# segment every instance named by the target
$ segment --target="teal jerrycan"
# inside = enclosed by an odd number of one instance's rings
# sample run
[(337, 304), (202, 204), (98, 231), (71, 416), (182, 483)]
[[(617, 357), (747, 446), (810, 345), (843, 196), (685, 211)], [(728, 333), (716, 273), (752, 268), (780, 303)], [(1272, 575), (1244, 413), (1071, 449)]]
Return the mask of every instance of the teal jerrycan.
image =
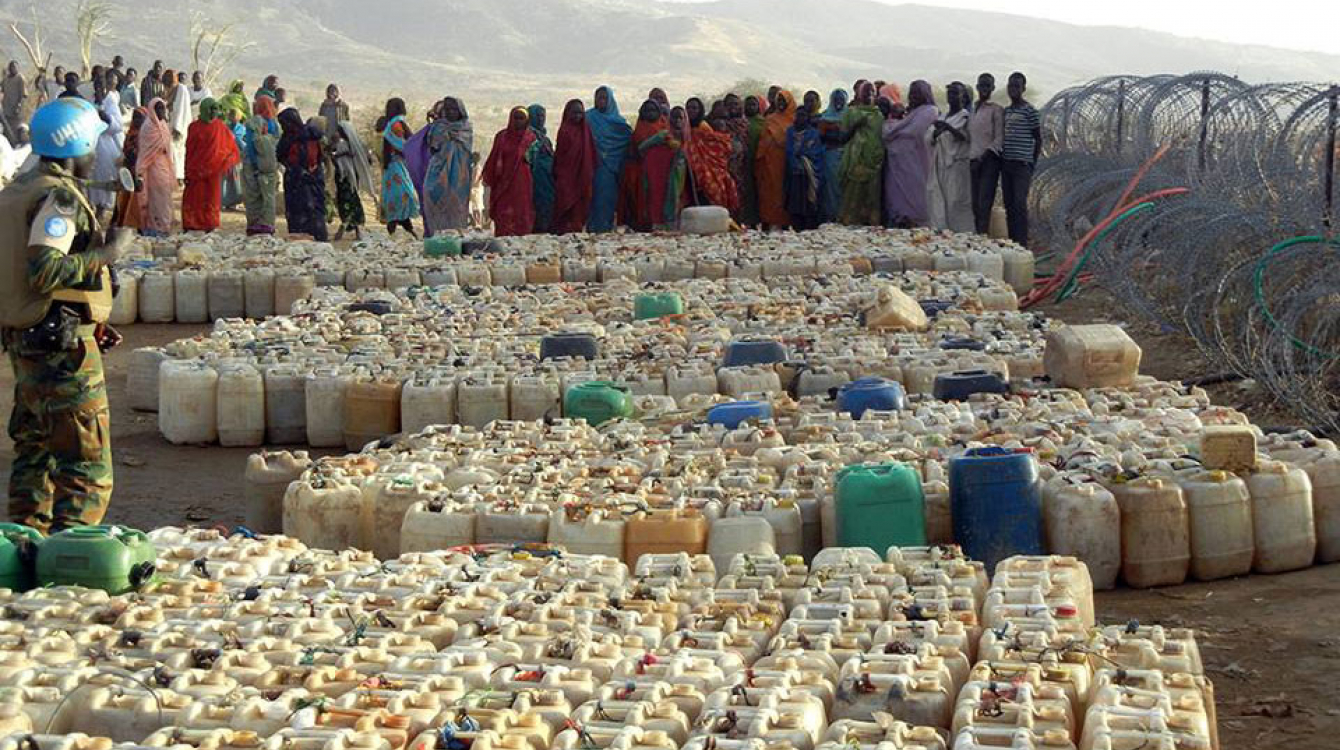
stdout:
[(637, 295), (634, 300), (634, 319), (640, 321), (684, 314), (684, 305), (682, 297), (677, 292), (664, 292), (662, 293), (642, 293)]
[(894, 546), (926, 546), (926, 537), (923, 488), (917, 472), (905, 463), (851, 465), (838, 472), (836, 480), (837, 547), (869, 547), (881, 553)]
[(34, 554), (42, 539), (42, 534), (35, 529), (23, 525), (10, 523), (0, 523), (0, 589), (9, 589), (16, 592), (23, 592), (33, 587), (33, 574), (32, 563)]
[(151, 580), (156, 570), (157, 551), (144, 532), (117, 526), (87, 526), (71, 528), (48, 537), (39, 548), (36, 567), (36, 582), (38, 586), (77, 586), (102, 590), (115, 595), (137, 590)]
[(614, 419), (627, 418), (633, 415), (633, 405), (632, 398), (627, 388), (605, 381), (593, 381), (574, 385), (566, 392), (563, 403), (564, 416), (571, 419), (583, 419), (594, 427)]

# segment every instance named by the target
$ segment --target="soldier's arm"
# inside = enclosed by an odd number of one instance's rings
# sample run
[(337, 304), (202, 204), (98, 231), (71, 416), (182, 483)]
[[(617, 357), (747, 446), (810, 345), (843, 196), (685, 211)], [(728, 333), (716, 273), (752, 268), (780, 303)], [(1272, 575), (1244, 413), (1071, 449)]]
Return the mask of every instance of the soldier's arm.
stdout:
[(71, 196), (62, 196), (58, 191), (50, 195), (39, 208), (31, 225), (28, 247), (28, 280), (32, 289), (40, 294), (49, 294), (60, 289), (77, 287), (95, 280), (103, 267), (102, 257), (96, 252), (69, 253), (78, 232), (76, 219), (79, 208)]

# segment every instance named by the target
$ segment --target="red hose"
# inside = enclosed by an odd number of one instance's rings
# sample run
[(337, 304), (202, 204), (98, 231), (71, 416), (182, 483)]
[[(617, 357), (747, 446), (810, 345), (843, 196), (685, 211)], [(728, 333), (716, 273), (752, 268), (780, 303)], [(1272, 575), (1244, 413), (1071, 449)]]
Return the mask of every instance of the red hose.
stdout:
[(1135, 200), (1130, 200), (1130, 196), (1149, 171), (1169, 150), (1169, 145), (1164, 145), (1140, 167), (1129, 182), (1117, 202), (1117, 207), (1102, 221), (1083, 236), (1051, 277), (1035, 282), (1035, 286), (1020, 302), (1019, 309), (1025, 309), (1040, 302), (1065, 283), (1070, 270), (1082, 255), (1086, 247), (1108, 226), (1126, 211), (1141, 203), (1158, 198), (1189, 193), (1188, 188), (1171, 188), (1153, 192)]

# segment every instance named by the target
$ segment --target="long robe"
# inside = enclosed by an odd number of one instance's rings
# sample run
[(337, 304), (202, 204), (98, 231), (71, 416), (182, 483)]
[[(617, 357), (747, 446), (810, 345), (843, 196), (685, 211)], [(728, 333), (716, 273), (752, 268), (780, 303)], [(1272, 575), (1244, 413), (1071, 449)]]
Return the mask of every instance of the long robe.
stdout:
[[(825, 146), (823, 191), (821, 213), (823, 222), (836, 222), (840, 214), (842, 202), (842, 184), (841, 177), (844, 146), (840, 141), (843, 115), (846, 109), (845, 94), (842, 90), (836, 90), (830, 96), (830, 106), (822, 113), (818, 128), (821, 136), (824, 140)], [(842, 104), (839, 108), (837, 101), (840, 97)]]
[(760, 220), (759, 211), (756, 160), (759, 144), (767, 119), (761, 115), (748, 118), (744, 171), (746, 176), (741, 211), (744, 226), (757, 226)]
[[(99, 107), (104, 114), (107, 128), (99, 137), (95, 147), (95, 158), (93, 179), (97, 181), (110, 181), (116, 178), (124, 145), (123, 124), (120, 108), (120, 94), (114, 91), (106, 93)], [(90, 201), (96, 206), (104, 208), (114, 207), (117, 195), (112, 191), (92, 188), (89, 192)]]
[(747, 162), (749, 135), (749, 121), (743, 117), (731, 117), (726, 120), (727, 130), (731, 137), (731, 155), (728, 163), (731, 176), (736, 186), (736, 207), (732, 214), (737, 221), (743, 223), (743, 212), (748, 196), (752, 194), (752, 162)]
[(587, 221), (588, 230), (592, 232), (607, 232), (614, 228), (617, 210), (620, 200), (620, 188), (624, 165), (632, 135), (632, 129), (620, 113), (613, 89), (604, 87), (608, 94), (608, 107), (603, 111), (593, 107), (587, 111), (586, 120), (590, 128), (597, 155), (591, 203)]
[(444, 231), (466, 229), (470, 222), (470, 194), (473, 172), (472, 152), (473, 148), (473, 126), (467, 117), (455, 122), (437, 120), (427, 127), (426, 143), (429, 155), (423, 181), (422, 206), (426, 235), (430, 236)]
[[(135, 192), (121, 192), (117, 194), (116, 211), (116, 224), (133, 229), (141, 229), (141, 200), (142, 186), (137, 185)], [(122, 165), (134, 174), (137, 172), (140, 126), (134, 125), (133, 117), (126, 131), (122, 153)]]
[[(932, 131), (933, 168), (928, 190), (929, 218), (932, 227), (960, 232), (973, 232), (975, 227), (971, 196), (971, 169), (970, 158), (971, 142), (966, 138), (961, 140), (947, 131), (935, 138)], [(940, 120), (967, 136), (967, 127), (970, 117), (966, 108), (956, 113), (944, 115)]]
[(276, 225), (278, 181), (278, 160), (277, 147), (279, 136), (279, 125), (275, 118), (276, 108), (272, 99), (265, 97), (256, 99), (252, 117), (247, 120), (247, 136), (243, 151), (242, 188), (246, 211), (248, 235), (265, 234), (274, 235)]
[(537, 103), (527, 109), (531, 117), (531, 131), (536, 137), (529, 150), (528, 161), (531, 167), (533, 187), (533, 201), (535, 213), (535, 223), (532, 231), (539, 233), (548, 233), (552, 223), (555, 197), (555, 188), (553, 171), (555, 154), (554, 146), (544, 127), (538, 127), (534, 124), (537, 114), (544, 113), (544, 108)]
[(594, 191), (594, 178), (597, 161), (597, 153), (590, 126), (584, 117), (580, 125), (574, 125), (564, 122), (559, 129), (555, 153), (554, 170), (555, 191), (553, 220), (551, 230), (557, 234), (582, 232), (587, 222)]
[(404, 159), (404, 151), (407, 141), (412, 133), (404, 116), (397, 116), (387, 123), (383, 132), (383, 166), (381, 196), (382, 220), (386, 223), (407, 221), (420, 214), (419, 198)]
[(281, 111), (279, 120), (284, 132), (278, 144), (278, 156), (284, 167), (283, 181), (286, 224), (289, 234), (307, 234), (319, 241), (326, 241), (327, 237), (324, 160), (322, 144), (323, 133), (311, 125), (305, 124), (293, 109)]
[(666, 117), (653, 121), (639, 120), (634, 130), (630, 155), (624, 166), (622, 197), (620, 211), (622, 223), (637, 231), (650, 231), (661, 222), (671, 170), (674, 164), (676, 150), (667, 145), (671, 135)]
[(693, 192), (700, 204), (722, 206), (735, 215), (739, 208), (739, 191), (730, 170), (733, 146), (733, 136), (729, 133), (718, 133), (705, 122), (693, 129), (685, 146), (693, 181)]
[[(222, 190), (222, 199), (223, 207), (227, 209), (233, 209), (239, 204), (243, 202), (243, 196), (241, 182), (241, 163), (237, 164), (224, 176)], [(246, 131), (245, 124), (240, 121), (230, 127), (240, 155), (245, 148), (246, 138)]]
[(885, 171), (884, 212), (890, 222), (901, 225), (926, 226), (929, 220), (929, 211), (927, 203), (927, 186), (931, 165), (928, 132), (940, 113), (933, 104), (925, 104), (908, 111), (902, 120), (886, 122), (883, 127), (883, 139), (886, 149), (887, 167)]
[[(222, 179), (241, 159), (232, 130), (223, 122), (216, 119), (205, 120), (193, 122), (188, 131), (186, 155), (186, 184), (182, 200), (182, 225), (184, 230), (211, 231), (219, 227), (222, 196)], [(202, 102), (202, 110), (208, 106)]]
[(842, 223), (853, 225), (881, 225), (881, 205), (882, 176), (885, 154), (882, 138), (883, 115), (876, 106), (855, 104), (848, 107), (842, 119), (843, 132), (854, 132), (844, 148), (841, 171), (842, 189), (842, 207), (839, 218)]
[(778, 99), (785, 102), (786, 106), (767, 116), (758, 142), (755, 163), (760, 222), (771, 227), (788, 227), (791, 222), (786, 203), (786, 169), (787, 131), (794, 120), (795, 110), (794, 96), (788, 91), (783, 90), (778, 93)]
[(801, 130), (794, 126), (787, 131), (786, 159), (786, 207), (791, 220), (792, 227), (798, 230), (817, 228), (821, 222), (823, 193), (825, 149), (818, 131), (813, 126)]
[(175, 186), (175, 168), (173, 164), (172, 137), (169, 124), (157, 116), (154, 105), (162, 100), (156, 98), (147, 108), (147, 115), (139, 134), (139, 149), (136, 170), (144, 188), (141, 192), (141, 228), (149, 233), (165, 236), (171, 233), (173, 221), (173, 190)]
[(185, 163), (186, 141), (189, 128), (192, 121), (191, 98), (191, 88), (185, 84), (177, 84), (169, 114), (169, 123), (172, 131), (175, 178), (180, 181), (185, 179)]
[(483, 171), (484, 183), (490, 187), (489, 214), (494, 224), (495, 236), (516, 236), (530, 233), (534, 225), (533, 182), (530, 167), (525, 158), (536, 136), (528, 126), (518, 131), (510, 127), (498, 133)]
[(346, 229), (361, 227), (367, 223), (361, 197), (361, 193), (374, 194), (369, 155), (354, 126), (348, 120), (338, 124), (338, 130), (344, 137), (336, 140), (332, 149), (331, 160), (334, 166), (336, 190), (336, 205), (341, 226)]

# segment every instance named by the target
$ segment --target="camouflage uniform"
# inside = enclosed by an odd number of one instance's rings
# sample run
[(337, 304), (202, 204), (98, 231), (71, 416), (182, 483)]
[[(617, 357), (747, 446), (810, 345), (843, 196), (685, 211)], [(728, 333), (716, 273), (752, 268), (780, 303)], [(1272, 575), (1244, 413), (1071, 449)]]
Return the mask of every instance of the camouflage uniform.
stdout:
[[(22, 342), (21, 329), (5, 328), (2, 335), (15, 376), (13, 409), (8, 430), (16, 448), (9, 484), (9, 519), (43, 530), (58, 531), (73, 526), (100, 523), (107, 509), (113, 485), (108, 402), (101, 355), (94, 337), (95, 328), (82, 305), (60, 302), (85, 316), (78, 330), (78, 346), (68, 351), (27, 351)], [(38, 194), (28, 225), (26, 285), (37, 294), (49, 295), (63, 289), (78, 289), (94, 282), (104, 266), (98, 253), (82, 252), (89, 245), (91, 224), (82, 202), (69, 192), (72, 188), (63, 186)], [(11, 189), (24, 186), (23, 177)]]

